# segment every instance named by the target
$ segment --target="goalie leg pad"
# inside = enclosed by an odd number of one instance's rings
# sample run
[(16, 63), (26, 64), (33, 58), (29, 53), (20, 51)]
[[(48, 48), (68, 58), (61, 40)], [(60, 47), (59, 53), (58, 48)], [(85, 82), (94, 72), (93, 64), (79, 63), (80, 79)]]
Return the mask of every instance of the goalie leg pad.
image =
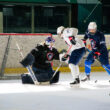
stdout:
[(57, 83), (59, 80), (60, 72), (59, 70), (50, 82), (50, 84), (55, 83)]
[[(58, 82), (59, 78), (59, 72), (57, 72), (55, 76), (54, 76), (52, 80), (51, 79), (54, 73), (54, 70), (53, 72), (52, 68), (47, 69), (49, 70), (44, 70), (33, 67), (33, 70), (38, 81), (40, 82), (44, 82), (49, 81), (51, 82), (49, 83), (54, 83)], [(51, 80), (51, 81), (50, 81), (50, 80)]]
[(37, 77), (38, 82), (44, 82), (49, 81), (50, 77), (51, 78), (48, 73), (37, 73), (36, 75), (35, 73), (36, 79)]
[[(59, 80), (59, 76), (60, 72), (58, 71), (55, 76), (54, 76), (52, 80), (50, 80), (52, 77), (54, 73), (55, 72), (50, 70), (46, 71), (37, 69), (37, 71), (35, 73), (36, 79), (37, 77), (38, 83), (39, 81), (41, 85), (42, 83), (45, 84), (42, 82), (50, 82), (50, 84), (53, 83), (57, 83)], [(21, 77), (22, 83), (25, 84), (34, 84), (34, 83), (30, 75), (28, 74), (22, 74)], [(35, 68), (34, 69), (35, 71)]]
[(21, 79), (23, 84), (34, 84), (34, 83), (30, 75), (28, 74), (21, 74)]
[(51, 77), (53, 72), (51, 68), (47, 69), (49, 70), (39, 69), (33, 66), (32, 68), (39, 83), (40, 82), (44, 82), (49, 81), (49, 80)]

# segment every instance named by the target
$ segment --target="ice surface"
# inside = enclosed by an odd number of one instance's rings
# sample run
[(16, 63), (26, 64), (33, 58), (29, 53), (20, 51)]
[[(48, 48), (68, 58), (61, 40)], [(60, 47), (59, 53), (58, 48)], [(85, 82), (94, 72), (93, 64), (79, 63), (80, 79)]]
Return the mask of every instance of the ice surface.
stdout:
[[(105, 73), (92, 73), (91, 76), (91, 80), (90, 82), (82, 83), (79, 85), (72, 87), (68, 84), (72, 81), (72, 77), (71, 74), (61, 74), (60, 80), (58, 84), (50, 85), (41, 85), (43, 86), (37, 85), (26, 85), (28, 84), (23, 85), (20, 80), (1, 80), (0, 83), (0, 110), (110, 110), (110, 84), (108, 81), (110, 78), (110, 76)], [(85, 74), (81, 74), (81, 79), (84, 75)], [(97, 84), (96, 82), (95, 84), (95, 80), (98, 80)]]

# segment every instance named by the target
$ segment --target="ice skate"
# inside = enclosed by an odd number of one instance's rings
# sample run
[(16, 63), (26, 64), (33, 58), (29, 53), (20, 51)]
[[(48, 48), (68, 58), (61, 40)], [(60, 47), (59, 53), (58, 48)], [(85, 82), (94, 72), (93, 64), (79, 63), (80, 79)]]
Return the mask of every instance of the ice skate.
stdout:
[(75, 85), (80, 83), (80, 82), (79, 78), (76, 78), (75, 81), (71, 82), (70, 85)]
[(86, 81), (90, 81), (90, 75), (88, 75), (84, 77), (81, 81), (85, 82)]

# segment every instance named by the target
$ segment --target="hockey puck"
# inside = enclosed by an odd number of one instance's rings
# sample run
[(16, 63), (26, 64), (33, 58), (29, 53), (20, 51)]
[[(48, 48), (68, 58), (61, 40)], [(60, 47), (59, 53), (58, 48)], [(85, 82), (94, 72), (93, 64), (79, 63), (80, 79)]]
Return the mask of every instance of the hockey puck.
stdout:
[(97, 83), (97, 80), (95, 80), (95, 83)]

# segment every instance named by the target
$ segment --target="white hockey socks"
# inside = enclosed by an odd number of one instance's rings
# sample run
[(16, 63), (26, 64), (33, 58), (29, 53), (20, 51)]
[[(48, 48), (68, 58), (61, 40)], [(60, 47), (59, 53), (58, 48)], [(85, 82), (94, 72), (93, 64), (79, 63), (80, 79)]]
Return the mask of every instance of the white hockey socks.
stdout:
[(70, 64), (69, 63), (69, 68), (70, 68), (73, 79), (74, 80), (77, 78), (79, 78), (79, 66), (78, 65)]

